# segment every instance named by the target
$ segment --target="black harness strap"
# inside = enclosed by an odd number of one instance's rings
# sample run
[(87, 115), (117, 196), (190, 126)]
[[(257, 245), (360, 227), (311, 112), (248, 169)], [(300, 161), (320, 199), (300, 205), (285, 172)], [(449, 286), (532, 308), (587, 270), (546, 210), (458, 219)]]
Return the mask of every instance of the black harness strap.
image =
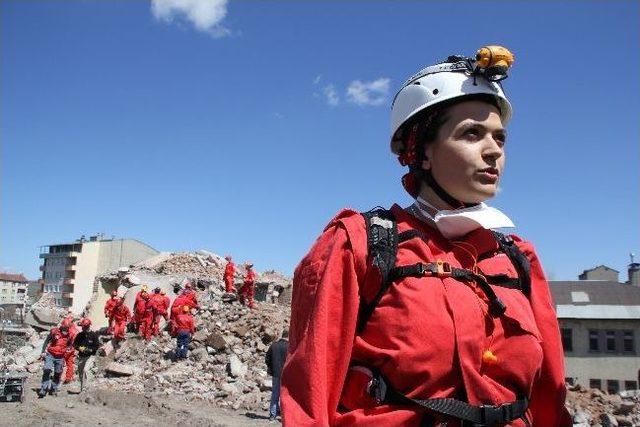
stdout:
[(380, 404), (390, 404), (410, 406), (418, 406), (438, 414), (459, 419), (471, 423), (475, 426), (487, 427), (505, 424), (525, 416), (528, 406), (528, 399), (525, 398), (500, 405), (485, 405), (475, 406), (459, 400), (451, 398), (419, 399), (413, 399), (395, 390), (378, 370), (373, 370), (373, 376), (368, 391), (371, 396)]
[(508, 257), (517, 271), (520, 284), (520, 289), (529, 299), (531, 292), (530, 263), (526, 256), (523, 254), (515, 243), (512, 237), (493, 230), (492, 231), (500, 248)]
[(388, 276), (395, 265), (398, 245), (398, 240), (397, 223), (391, 211), (380, 208), (362, 214), (366, 223), (367, 231), (369, 262), (370, 267), (378, 270), (381, 280), (381, 286), (373, 299), (368, 303), (361, 296), (357, 331), (361, 332), (371, 316), (375, 308), (384, 294), (392, 283)]

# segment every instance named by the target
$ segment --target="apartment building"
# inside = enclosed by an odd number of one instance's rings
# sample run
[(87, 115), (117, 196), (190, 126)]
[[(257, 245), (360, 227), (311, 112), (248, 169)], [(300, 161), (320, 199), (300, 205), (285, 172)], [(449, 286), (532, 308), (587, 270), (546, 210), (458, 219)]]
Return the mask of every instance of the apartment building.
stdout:
[(74, 314), (78, 315), (82, 312), (94, 293), (95, 277), (108, 271), (128, 266), (156, 255), (158, 251), (146, 244), (134, 239), (106, 239), (101, 235), (96, 235), (86, 239), (82, 237), (74, 242), (53, 244), (42, 246), (39, 255), (43, 262), (40, 268), (42, 275), (40, 282), (42, 293), (53, 293), (57, 306), (71, 308)]
[(600, 266), (582, 273), (577, 281), (554, 281), (550, 283), (560, 326), (564, 351), (567, 382), (571, 384), (578, 383), (584, 386), (601, 389), (613, 393), (622, 390), (637, 390), (640, 382), (640, 349), (638, 342), (640, 335), (640, 264), (632, 262), (629, 266), (629, 281), (621, 284), (618, 280), (618, 272), (606, 266)]
[(20, 304), (24, 305), (26, 301), (27, 293), (28, 279), (21, 274), (0, 273), (0, 304)]

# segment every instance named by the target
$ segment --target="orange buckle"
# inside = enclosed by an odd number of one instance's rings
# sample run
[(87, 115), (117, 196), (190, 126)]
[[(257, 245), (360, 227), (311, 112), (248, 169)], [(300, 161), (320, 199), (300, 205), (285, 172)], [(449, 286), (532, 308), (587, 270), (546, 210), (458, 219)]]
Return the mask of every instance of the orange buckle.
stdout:
[(436, 262), (436, 266), (437, 270), (436, 275), (439, 277), (451, 277), (452, 273), (451, 267), (450, 264), (441, 260), (437, 260)]

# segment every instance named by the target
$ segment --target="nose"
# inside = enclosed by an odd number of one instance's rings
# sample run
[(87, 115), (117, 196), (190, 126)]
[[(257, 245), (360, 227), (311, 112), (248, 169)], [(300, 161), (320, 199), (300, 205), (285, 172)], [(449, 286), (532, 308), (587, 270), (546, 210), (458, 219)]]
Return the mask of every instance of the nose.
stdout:
[(485, 143), (484, 148), (482, 154), (483, 158), (489, 163), (495, 163), (499, 158), (503, 156), (504, 152), (503, 143), (495, 138), (492, 134), (487, 134), (485, 137)]

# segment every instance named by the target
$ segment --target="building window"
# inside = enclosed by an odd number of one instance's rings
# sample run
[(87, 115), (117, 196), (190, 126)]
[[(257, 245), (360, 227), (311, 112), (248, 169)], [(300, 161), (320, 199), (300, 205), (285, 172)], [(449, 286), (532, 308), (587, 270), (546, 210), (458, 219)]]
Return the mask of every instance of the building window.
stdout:
[(607, 380), (607, 392), (610, 394), (615, 394), (619, 392), (619, 381), (617, 380)]
[(635, 352), (634, 339), (634, 332), (630, 330), (627, 330), (623, 331), (623, 351), (626, 352)]
[(589, 387), (592, 388), (596, 389), (600, 389), (602, 388), (602, 384), (600, 379), (590, 379), (589, 382)]
[(606, 351), (609, 352), (615, 352), (616, 350), (616, 346), (615, 331), (609, 330), (607, 330), (605, 336), (606, 334)]
[(572, 329), (570, 328), (561, 328), (562, 343), (564, 351), (567, 352), (571, 352), (573, 351), (572, 344)]
[(597, 330), (589, 330), (589, 350), (592, 352), (598, 352), (600, 351), (599, 340), (599, 334)]
[(626, 380), (624, 383), (625, 387), (625, 390), (636, 390), (638, 389), (638, 385), (637, 381), (630, 380)]

